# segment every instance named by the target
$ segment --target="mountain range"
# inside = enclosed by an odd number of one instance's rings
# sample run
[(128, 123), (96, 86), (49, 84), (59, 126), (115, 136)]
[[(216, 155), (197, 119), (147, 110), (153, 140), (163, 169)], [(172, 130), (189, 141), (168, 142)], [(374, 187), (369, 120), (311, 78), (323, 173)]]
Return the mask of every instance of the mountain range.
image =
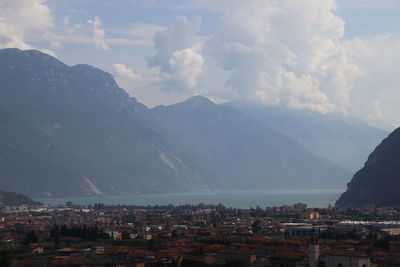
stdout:
[(199, 162), (206, 172), (206, 177), (213, 179), (209, 181), (218, 188), (227, 190), (242, 189), (273, 188), (340, 188), (347, 177), (348, 172), (312, 154), (291, 138), (261, 124), (253, 120), (244, 114), (226, 105), (218, 105), (201, 96), (195, 96), (184, 102), (166, 107), (162, 106), (151, 109), (161, 129), (161, 135), (166, 137), (177, 148), (185, 154), (184, 158), (191, 158), (195, 162)]
[[(86, 65), (67, 66), (55, 58), (35, 50), (1, 49), (0, 57), (0, 189), (22, 193), (31, 196), (73, 196), (218, 190), (297, 188), (343, 188), (352, 173), (326, 156), (322, 157), (311, 149), (309, 144), (274, 125), (230, 104), (216, 104), (200, 95), (170, 106), (161, 106), (150, 109), (119, 88), (111, 75), (99, 69)], [(361, 135), (366, 126), (360, 122), (363, 126), (358, 128), (349, 126), (342, 131), (354, 131)], [(367, 146), (373, 146), (374, 138), (366, 139)], [(369, 132), (383, 133), (371, 127)], [(317, 123), (310, 125), (319, 131)]]
[(275, 130), (285, 134), (304, 146), (308, 150), (316, 155), (352, 172), (353, 173), (361, 168), (372, 150), (388, 135), (387, 131), (376, 128), (350, 116), (334, 114), (324, 114), (308, 110), (302, 110), (285, 108), (278, 106), (268, 106), (236, 101), (227, 104), (242, 112), (257, 121)]

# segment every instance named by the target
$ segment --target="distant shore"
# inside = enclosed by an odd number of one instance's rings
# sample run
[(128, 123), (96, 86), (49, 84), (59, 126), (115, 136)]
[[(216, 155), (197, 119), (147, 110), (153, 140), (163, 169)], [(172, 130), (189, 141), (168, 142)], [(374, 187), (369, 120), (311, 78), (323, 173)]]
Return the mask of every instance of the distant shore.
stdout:
[(75, 204), (86, 205), (100, 203), (108, 205), (167, 205), (171, 204), (173, 205), (196, 204), (202, 203), (209, 204), (221, 204), (227, 207), (237, 208), (264, 207), (280, 206), (285, 205), (290, 205), (301, 202), (306, 204), (310, 207), (327, 207), (334, 204), (344, 189), (295, 189), (291, 190), (270, 190), (248, 191), (224, 191), (202, 192), (176, 193), (144, 194), (104, 196), (76, 197), (54, 198), (38, 198), (35, 200), (51, 205), (63, 205), (70, 201)]

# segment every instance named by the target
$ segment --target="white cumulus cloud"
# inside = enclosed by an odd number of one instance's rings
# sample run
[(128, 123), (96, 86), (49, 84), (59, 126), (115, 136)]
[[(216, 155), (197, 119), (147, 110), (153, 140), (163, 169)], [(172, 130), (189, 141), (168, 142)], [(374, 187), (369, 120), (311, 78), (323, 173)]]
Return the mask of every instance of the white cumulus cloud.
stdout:
[(217, 59), (224, 69), (232, 73), (226, 83), (241, 98), (256, 99), (268, 104), (282, 105), (294, 108), (306, 108), (321, 112), (337, 111), (346, 113), (350, 102), (350, 96), (352, 88), (352, 79), (359, 74), (359, 69), (352, 61), (342, 40), (344, 32), (344, 21), (335, 14), (336, 5), (334, 0), (306, 0), (302, 1), (294, 0), (284, 0), (280, 1), (268, 0), (223, 0), (219, 1), (203, 0), (198, 2), (199, 7), (213, 9), (220, 13), (221, 23), (220, 31), (207, 43), (206, 47), (208, 54)]
[(188, 48), (180, 50), (174, 52), (169, 60), (170, 76), (173, 82), (177, 81), (184, 87), (189, 88), (193, 88), (197, 86), (197, 80), (199, 76), (203, 73), (204, 69), (204, 59), (202, 55), (197, 52), (195, 48)]
[(383, 34), (367, 39), (355, 38), (347, 42), (347, 49), (352, 56), (353, 61), (360, 68), (361, 74), (354, 82), (354, 87), (352, 91), (350, 113), (365, 119), (375, 125), (390, 129), (394, 125), (398, 126), (400, 122), (398, 118), (398, 100), (400, 97), (400, 91), (398, 87), (399, 81), (398, 69), (400, 68), (400, 37), (392, 34)]
[(38, 35), (46, 35), (47, 33), (53, 25), (53, 19), (50, 10), (46, 4), (46, 0), (2, 0), (0, 3), (0, 48), (11, 47), (15, 47), (23, 49), (29, 49), (33, 48), (29, 43), (29, 38)]
[(171, 29), (167, 29), (159, 32), (154, 35), (154, 41), (156, 52), (154, 56), (148, 58), (148, 65), (145, 71), (140, 73), (128, 68), (124, 65), (119, 63), (113, 65), (114, 73), (121, 78), (130, 79), (140, 83), (138, 86), (152, 88), (169, 91), (189, 91), (194, 89), (198, 84), (198, 80), (204, 72), (205, 66), (205, 60), (201, 53), (202, 45), (194, 35), (199, 29), (201, 22), (201, 17), (194, 17), (191, 21), (185, 17), (178, 16), (175, 24)]
[(110, 48), (109, 47), (106, 42), (105, 35), (105, 31), (102, 26), (102, 24), (100, 18), (96, 16), (93, 20), (89, 20), (88, 23), (91, 27), (91, 28), (93, 35), (93, 41), (96, 47), (102, 50), (107, 50)]
[(142, 79), (142, 75), (136, 72), (132, 69), (123, 64), (115, 63), (117, 64), (113, 64), (113, 66), (114, 74), (118, 76), (118, 77), (125, 78), (133, 80), (138, 80)]

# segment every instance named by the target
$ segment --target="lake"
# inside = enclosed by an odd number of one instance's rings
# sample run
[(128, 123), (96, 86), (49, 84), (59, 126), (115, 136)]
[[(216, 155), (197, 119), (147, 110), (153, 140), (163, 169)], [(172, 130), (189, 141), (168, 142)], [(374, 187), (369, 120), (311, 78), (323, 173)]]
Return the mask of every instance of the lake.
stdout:
[(176, 205), (205, 203), (206, 204), (222, 204), (227, 207), (240, 208), (247, 208), (259, 206), (266, 207), (289, 205), (300, 202), (307, 204), (310, 207), (327, 207), (334, 204), (338, 198), (345, 190), (275, 190), (253, 191), (226, 191), (178, 193), (146, 194), (110, 196), (76, 197), (70, 198), (42, 198), (37, 200), (50, 205), (62, 205), (69, 201), (76, 204), (87, 205), (97, 203), (101, 203), (109, 205), (116, 205), (120, 204), (133, 205), (167, 205), (171, 204)]

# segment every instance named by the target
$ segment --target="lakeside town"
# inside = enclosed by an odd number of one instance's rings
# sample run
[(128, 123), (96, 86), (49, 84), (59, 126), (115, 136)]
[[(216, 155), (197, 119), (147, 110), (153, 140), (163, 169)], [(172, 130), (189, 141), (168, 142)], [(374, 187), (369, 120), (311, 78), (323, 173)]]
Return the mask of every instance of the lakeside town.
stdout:
[(202, 266), (259, 267), (266, 266), (293, 267), (308, 266), (312, 267), (381, 266), (400, 266), (400, 208), (337, 209), (333, 207), (325, 208), (307, 208), (306, 204), (300, 203), (276, 207), (241, 209), (228, 208), (221, 205), (208, 205), (204, 204), (177, 206), (107, 206), (103, 204), (84, 206), (68, 203), (62, 206), (5, 206), (0, 208), (0, 266), (128, 266), (145, 267)]

